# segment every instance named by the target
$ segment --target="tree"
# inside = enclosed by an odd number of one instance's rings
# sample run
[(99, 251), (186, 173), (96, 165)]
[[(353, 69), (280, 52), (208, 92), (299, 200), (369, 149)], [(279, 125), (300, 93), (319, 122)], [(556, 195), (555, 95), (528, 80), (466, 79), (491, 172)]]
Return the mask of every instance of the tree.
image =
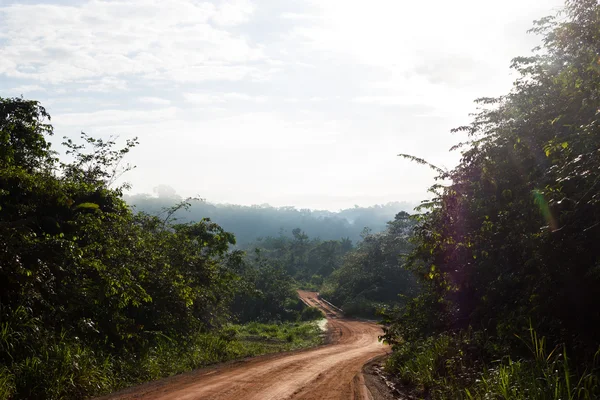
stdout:
[[(410, 266), (418, 276), (425, 291), (414, 303), (422, 305), (400, 319), (394, 327), (415, 326), (417, 319), (422, 322), (420, 335), (433, 331), (468, 327), (493, 329), (491, 333), (508, 339), (528, 326), (530, 318), (537, 328), (556, 342), (566, 342), (581, 355), (597, 346), (595, 328), (600, 322), (597, 294), (600, 289), (599, 252), (595, 242), (600, 230), (600, 178), (600, 137), (598, 113), (600, 106), (600, 62), (597, 54), (600, 43), (600, 6), (593, 0), (567, 1), (563, 21), (548, 17), (538, 21), (532, 31), (543, 35), (543, 45), (532, 56), (514, 58), (512, 66), (520, 75), (509, 94), (496, 98), (479, 99), (480, 110), (471, 124), (454, 130), (468, 134), (469, 141), (456, 147), (463, 149), (460, 165), (450, 171), (440, 173), (439, 179), (452, 182), (447, 186), (436, 185), (432, 190), (437, 196), (425, 208), (415, 232), (416, 247), (410, 258)], [(426, 322), (421, 315), (429, 315)]]
[(374, 234), (366, 232), (362, 240), (354, 250), (350, 251), (343, 257), (340, 265), (325, 282), (323, 295), (335, 303), (341, 305), (346, 315), (353, 315), (374, 316), (378, 308), (398, 305), (404, 301), (399, 296), (411, 297), (416, 289), (414, 277), (404, 266), (406, 256), (410, 251), (412, 247), (409, 241), (414, 222), (406, 212), (397, 213), (395, 220), (388, 223), (388, 228), (383, 232)]
[(50, 144), (46, 140), (46, 136), (51, 136), (53, 132), (52, 126), (47, 123), (51, 118), (43, 107), (37, 102), (18, 98), (10, 99), (0, 98), (0, 168), (19, 167), (27, 171), (32, 171), (52, 167), (55, 161), (54, 154), (50, 149)]
[(121, 197), (122, 186), (114, 187), (115, 179), (130, 168), (121, 161), (137, 141), (129, 139), (123, 149), (115, 149), (115, 140), (96, 139), (82, 133), (81, 145), (67, 139), (64, 144), (72, 159), (71, 163), (59, 162), (46, 139), (52, 132), (48, 114), (36, 101), (0, 98), (0, 385), (9, 386), (8, 393), (23, 398), (40, 398), (87, 397), (111, 387), (112, 377), (122, 372), (122, 368), (135, 368), (146, 355), (168, 341), (184, 345), (199, 333), (212, 331), (231, 320), (230, 305), (236, 289), (241, 255), (229, 249), (236, 242), (233, 236), (208, 219), (182, 224), (141, 213), (135, 215)]

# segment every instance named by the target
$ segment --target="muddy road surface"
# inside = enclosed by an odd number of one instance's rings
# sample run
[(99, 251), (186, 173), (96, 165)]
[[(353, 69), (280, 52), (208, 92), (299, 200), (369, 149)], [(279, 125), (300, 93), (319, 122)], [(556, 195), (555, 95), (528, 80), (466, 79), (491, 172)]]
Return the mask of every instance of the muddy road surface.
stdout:
[(108, 396), (107, 399), (139, 399), (184, 400), (201, 399), (254, 400), (287, 399), (321, 400), (334, 399), (373, 399), (361, 374), (362, 366), (372, 358), (389, 352), (389, 348), (378, 341), (381, 329), (376, 323), (344, 319), (335, 308), (320, 300), (315, 292), (299, 291), (300, 298), (307, 304), (321, 308), (327, 315), (330, 339), (329, 344), (308, 350), (257, 357), (239, 362), (200, 370), (133, 388)]

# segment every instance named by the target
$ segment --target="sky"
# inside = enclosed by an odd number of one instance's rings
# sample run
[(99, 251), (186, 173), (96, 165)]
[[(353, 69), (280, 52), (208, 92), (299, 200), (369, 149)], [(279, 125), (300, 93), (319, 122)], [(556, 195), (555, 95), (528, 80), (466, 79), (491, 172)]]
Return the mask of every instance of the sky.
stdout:
[(474, 98), (506, 94), (516, 76), (509, 69), (511, 58), (528, 54), (541, 40), (527, 32), (535, 19), (558, 12), (563, 0), (434, 0), (426, 1), (384, 0), (223, 0), (109, 0), (105, 1), (43, 0), (0, 0), (0, 96), (39, 100), (51, 114), (56, 135), (50, 141), (59, 145), (63, 136), (76, 138), (81, 131), (96, 137), (118, 136), (119, 141), (138, 136), (139, 143), (126, 160), (137, 167), (123, 178), (133, 185), (130, 193), (151, 193), (158, 185), (169, 185), (181, 196), (199, 196), (209, 201), (249, 205), (258, 204), (332, 210), (398, 201), (416, 202), (428, 198), (427, 188), (433, 183), (434, 171), (400, 158), (397, 153), (408, 153), (449, 169), (457, 163), (461, 155), (448, 149), (465, 138), (449, 130), (470, 122), (469, 113), (475, 112)]

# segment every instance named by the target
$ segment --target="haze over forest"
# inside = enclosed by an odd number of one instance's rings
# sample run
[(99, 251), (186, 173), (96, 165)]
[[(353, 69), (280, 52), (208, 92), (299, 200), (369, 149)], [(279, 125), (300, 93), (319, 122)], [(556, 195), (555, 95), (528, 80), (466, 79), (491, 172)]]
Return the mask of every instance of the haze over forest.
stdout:
[(6, 0), (0, 8), (0, 399), (84, 399), (105, 395), (128, 398), (363, 398), (550, 400), (600, 400), (600, 52), (600, 3), (596, 0), (486, 2), (473, 0), (417, 2), (376, 1), (128, 0)]
[[(225, 204), (214, 204), (203, 199), (189, 200), (190, 209), (177, 211), (174, 216), (179, 222), (198, 221), (204, 218), (209, 218), (227, 230), (235, 234), (237, 244), (243, 246), (262, 238), (282, 235), (291, 236), (294, 229), (299, 228), (310, 237), (325, 240), (337, 240), (341, 238), (349, 238), (355, 243), (360, 240), (364, 230), (375, 232), (383, 231), (396, 214), (402, 211), (412, 212), (416, 205), (405, 202), (396, 202), (368, 207), (355, 207), (337, 211), (298, 209), (294, 207), (273, 207), (267, 204), (248, 206)], [(138, 211), (143, 211), (153, 215), (165, 214), (165, 210), (185, 200), (176, 193), (174, 189), (166, 185), (159, 185), (152, 194), (125, 195), (124, 199)]]

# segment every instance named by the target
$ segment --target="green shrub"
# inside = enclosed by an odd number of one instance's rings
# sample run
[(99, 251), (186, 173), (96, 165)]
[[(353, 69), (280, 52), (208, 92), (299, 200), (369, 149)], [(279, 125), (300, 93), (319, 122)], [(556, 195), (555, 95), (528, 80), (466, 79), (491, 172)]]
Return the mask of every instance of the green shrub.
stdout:
[(15, 381), (15, 377), (8, 368), (0, 365), (0, 400), (6, 400), (10, 399), (16, 390)]
[(319, 319), (325, 318), (325, 316), (321, 310), (315, 307), (305, 307), (302, 311), (300, 315), (300, 320), (303, 321), (311, 321)]
[(361, 297), (350, 300), (343, 304), (342, 308), (345, 315), (351, 317), (356, 317), (373, 318), (377, 316), (379, 308), (383, 305), (370, 301), (362, 297)]
[(386, 370), (397, 378), (400, 382), (419, 396), (428, 396), (433, 399), (481, 399), (540, 400), (577, 399), (588, 400), (600, 398), (600, 370), (596, 364), (600, 351), (596, 355), (592, 364), (581, 371), (572, 369), (564, 345), (555, 346), (551, 351), (547, 351), (545, 337), (539, 337), (534, 330), (530, 328), (530, 337), (526, 343), (530, 355), (516, 360), (509, 355), (492, 358), (485, 348), (489, 346), (481, 332), (466, 331), (454, 334), (448, 333), (442, 334), (418, 341), (401, 343), (394, 346), (394, 352), (387, 361)]

